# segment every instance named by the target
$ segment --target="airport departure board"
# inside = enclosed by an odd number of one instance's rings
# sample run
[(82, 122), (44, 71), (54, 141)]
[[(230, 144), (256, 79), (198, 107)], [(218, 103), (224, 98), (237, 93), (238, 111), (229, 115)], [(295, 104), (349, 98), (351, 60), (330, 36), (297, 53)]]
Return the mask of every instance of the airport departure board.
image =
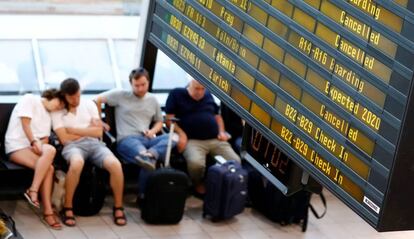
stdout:
[[(161, 50), (191, 75), (198, 79), (214, 94), (287, 155), (300, 167), (333, 193), (375, 228), (379, 231), (402, 230), (414, 229), (414, 125), (414, 101), (412, 97), (414, 61), (414, 0), (186, 0), (153, 0), (148, 18), (145, 43)], [(267, 166), (256, 164), (258, 168)]]

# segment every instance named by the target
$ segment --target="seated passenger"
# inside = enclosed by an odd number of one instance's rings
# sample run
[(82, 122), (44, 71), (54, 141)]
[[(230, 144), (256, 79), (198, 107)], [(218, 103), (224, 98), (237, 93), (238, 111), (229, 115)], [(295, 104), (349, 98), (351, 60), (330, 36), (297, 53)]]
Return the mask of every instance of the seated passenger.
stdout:
[(177, 88), (171, 91), (167, 99), (166, 108), (167, 119), (174, 117), (178, 118), (176, 130), (179, 136), (179, 140), (177, 144), (178, 151), (182, 152), (187, 162), (188, 171), (195, 187), (195, 191), (201, 194), (205, 194), (205, 188), (202, 182), (204, 174), (207, 153), (213, 156), (220, 155), (229, 160), (230, 159), (240, 161), (239, 157), (234, 151), (231, 146), (227, 141), (229, 137), (225, 130), (222, 118), (218, 113), (219, 109), (212, 96), (198, 81), (192, 79), (187, 88)]
[[(133, 69), (129, 76), (129, 80), (131, 85), (131, 90), (111, 90), (98, 96), (95, 100), (99, 109), (102, 103), (106, 103), (110, 106), (115, 107), (115, 118), (117, 133), (117, 151), (126, 161), (137, 164), (147, 170), (155, 170), (157, 160), (162, 162), (165, 158), (168, 138), (168, 134), (157, 136), (155, 135), (161, 131), (163, 124), (163, 118), (160, 106), (155, 96), (148, 92), (150, 80), (148, 72), (143, 68)], [(139, 194), (142, 199), (145, 188), (146, 179), (148, 175), (148, 171), (141, 170), (139, 181)]]
[(72, 206), (73, 195), (78, 184), (85, 160), (89, 160), (95, 165), (108, 171), (110, 175), (110, 185), (112, 189), (114, 198), (113, 216), (115, 224), (121, 226), (126, 224), (126, 218), (123, 209), (123, 195), (124, 179), (121, 165), (119, 161), (113, 154), (99, 139), (102, 135), (103, 129), (96, 105), (92, 101), (80, 99), (81, 93), (79, 83), (74, 79), (69, 78), (63, 81), (59, 87), (66, 100), (67, 104), (66, 109), (53, 113), (52, 118), (53, 128), (64, 147), (62, 151), (62, 156), (69, 163), (69, 168), (66, 177), (66, 192), (64, 206), (61, 213), (63, 223), (68, 226), (74, 226), (76, 223), (73, 213)]
[(57, 89), (51, 89), (43, 92), (41, 97), (29, 94), (23, 96), (16, 105), (11, 115), (5, 138), (5, 151), (11, 161), (29, 168), (34, 169), (34, 176), (30, 187), (24, 194), (25, 197), (32, 206), (39, 208), (38, 193), (40, 189), (43, 207), (43, 215), (42, 219), (51, 229), (61, 229), (62, 226), (55, 216), (51, 204), (51, 196), (53, 181), (54, 169), (52, 164), (56, 153), (55, 148), (47, 143), (51, 130), (51, 117), (49, 112), (60, 110), (64, 108), (63, 98)]

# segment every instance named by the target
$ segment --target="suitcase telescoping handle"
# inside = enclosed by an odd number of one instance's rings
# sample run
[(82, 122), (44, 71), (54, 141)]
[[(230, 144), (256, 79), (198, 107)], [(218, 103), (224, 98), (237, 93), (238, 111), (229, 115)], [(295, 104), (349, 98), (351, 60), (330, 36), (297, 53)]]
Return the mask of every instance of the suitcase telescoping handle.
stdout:
[(215, 161), (220, 165), (222, 165), (227, 164), (227, 168), (230, 172), (234, 173), (238, 170), (236, 170), (235, 161), (233, 160), (226, 160), (223, 156), (219, 155), (215, 155), (217, 156), (214, 156)]
[(174, 117), (167, 119), (170, 120), (170, 127), (168, 140), (167, 147), (166, 156), (164, 166), (166, 167), (170, 167), (170, 159), (172, 147), (172, 142), (174, 134), (175, 123), (180, 120), (177, 118)]

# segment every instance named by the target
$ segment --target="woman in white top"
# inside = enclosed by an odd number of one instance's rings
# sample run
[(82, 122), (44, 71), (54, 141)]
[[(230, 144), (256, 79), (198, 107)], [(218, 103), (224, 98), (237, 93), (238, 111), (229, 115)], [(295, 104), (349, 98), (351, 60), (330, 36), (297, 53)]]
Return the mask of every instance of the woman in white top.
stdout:
[(36, 208), (40, 208), (38, 196), (39, 189), (42, 197), (43, 213), (42, 221), (48, 225), (51, 229), (61, 229), (62, 227), (60, 223), (54, 215), (51, 203), (51, 195), (54, 171), (53, 165), (52, 165), (56, 152), (55, 148), (48, 143), (48, 138), (51, 131), (51, 118), (49, 112), (63, 109), (64, 105), (63, 97), (61, 96), (60, 92), (55, 89), (51, 89), (43, 92), (41, 97), (30, 94), (24, 95), (16, 105), (11, 115), (7, 131), (5, 137), (5, 150), (11, 162), (18, 164), (34, 169), (34, 175), (32, 183), (30, 187), (24, 194), (29, 203)]

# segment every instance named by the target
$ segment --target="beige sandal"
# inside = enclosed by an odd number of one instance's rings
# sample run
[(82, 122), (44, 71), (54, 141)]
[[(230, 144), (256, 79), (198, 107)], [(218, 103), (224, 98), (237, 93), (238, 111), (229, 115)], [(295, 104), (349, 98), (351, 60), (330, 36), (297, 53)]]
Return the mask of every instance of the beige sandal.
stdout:
[(24, 194), (25, 197), (31, 206), (32, 205), (34, 207), (39, 209), (40, 207), (39, 201), (37, 200), (33, 200), (30, 194), (33, 193), (39, 194), (38, 193), (38, 192), (34, 190), (29, 189), (28, 188)]

